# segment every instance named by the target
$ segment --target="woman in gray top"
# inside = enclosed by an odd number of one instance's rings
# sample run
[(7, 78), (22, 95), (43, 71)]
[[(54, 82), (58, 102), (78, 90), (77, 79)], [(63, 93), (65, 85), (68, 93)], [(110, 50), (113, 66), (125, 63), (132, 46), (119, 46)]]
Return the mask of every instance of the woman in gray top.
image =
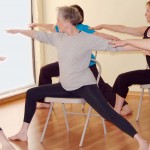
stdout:
[(58, 57), (60, 72), (60, 83), (55, 84), (51, 85), (45, 85), (38, 87), (33, 88), (27, 91), (25, 109), (24, 120), (23, 124), (19, 133), (11, 137), (10, 136), (10, 140), (16, 140), (27, 141), (27, 134), (28, 128), (36, 109), (36, 103), (37, 99), (42, 99), (42, 98), (51, 96), (56, 97), (79, 97), (83, 98), (102, 116), (126, 133), (137, 140), (141, 150), (148, 150), (149, 145), (148, 142), (143, 139), (137, 132), (130, 123), (112, 109), (106, 101), (104, 97), (101, 92), (97, 86), (96, 81), (92, 73), (89, 68), (89, 64), (92, 50), (116, 51), (123, 50), (127, 50), (132, 48), (128, 46), (121, 48), (114, 48), (110, 45), (108, 40), (103, 39), (94, 35), (91, 35), (84, 32), (80, 32), (75, 26), (80, 20), (80, 15), (76, 9), (72, 7), (58, 7), (57, 24), (61, 33), (51, 33), (41, 32), (29, 30), (25, 30), (15, 29), (7, 30), (8, 33), (14, 34), (19, 33), (32, 38), (36, 39), (41, 42), (47, 43), (56, 47), (58, 51)]

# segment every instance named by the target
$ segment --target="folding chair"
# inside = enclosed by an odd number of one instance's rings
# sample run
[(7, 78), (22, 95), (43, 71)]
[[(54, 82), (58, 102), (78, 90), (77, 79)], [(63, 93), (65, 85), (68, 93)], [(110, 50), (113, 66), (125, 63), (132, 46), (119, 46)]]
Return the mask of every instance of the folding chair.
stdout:
[[(67, 131), (69, 131), (69, 127), (67, 118), (67, 114), (74, 115), (85, 115), (87, 116), (86, 120), (82, 134), (79, 146), (82, 146), (83, 145), (83, 141), (85, 136), (85, 134), (88, 124), (90, 116), (101, 116), (97, 114), (91, 114), (92, 108), (91, 106), (90, 106), (87, 114), (77, 113), (76, 112), (74, 113), (66, 112), (65, 105), (63, 105), (68, 103), (75, 104), (83, 104), (87, 102), (84, 99), (80, 98), (60, 98), (50, 97), (46, 97), (45, 100), (45, 102), (47, 102), (51, 103), (50, 109), (48, 114), (44, 129), (43, 128), (43, 132), (41, 138), (41, 142), (43, 141), (45, 134), (47, 128), (51, 113), (52, 113), (53, 104), (56, 103), (62, 103), (65, 120)], [(97, 86), (100, 78), (101, 72), (101, 67), (98, 61), (92, 59), (92, 61), (95, 61), (99, 69), (99, 73), (97, 79)], [(106, 132), (106, 127), (105, 122), (103, 117), (102, 119), (102, 123), (104, 131), (104, 135), (106, 135), (107, 131)]]
[(144, 90), (147, 89), (148, 89), (149, 95), (150, 97), (150, 84), (142, 84), (144, 85), (140, 85), (140, 87), (142, 90), (139, 103), (138, 110), (136, 118), (136, 121), (139, 121), (139, 117), (141, 109), (142, 102), (143, 100)]

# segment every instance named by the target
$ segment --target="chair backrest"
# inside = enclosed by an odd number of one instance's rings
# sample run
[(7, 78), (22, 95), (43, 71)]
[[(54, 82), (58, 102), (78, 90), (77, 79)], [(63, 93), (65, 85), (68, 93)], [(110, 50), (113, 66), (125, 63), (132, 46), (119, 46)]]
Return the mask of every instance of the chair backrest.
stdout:
[(98, 74), (97, 81), (97, 85), (98, 85), (100, 78), (102, 70), (102, 68), (100, 64), (97, 60), (93, 59), (91, 59), (92, 62), (93, 60), (96, 64), (98, 68), (99, 73)]
[(97, 55), (97, 51), (93, 52), (96, 54), (94, 55), (96, 60)]

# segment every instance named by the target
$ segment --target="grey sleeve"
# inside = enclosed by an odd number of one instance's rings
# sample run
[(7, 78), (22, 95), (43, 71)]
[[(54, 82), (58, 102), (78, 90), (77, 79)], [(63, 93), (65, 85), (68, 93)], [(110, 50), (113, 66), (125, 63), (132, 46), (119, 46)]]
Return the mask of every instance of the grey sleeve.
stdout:
[(109, 44), (110, 40), (107, 40), (97, 36), (93, 35), (93, 36), (91, 40), (92, 43), (91, 44), (92, 47), (90, 48), (95, 50), (98, 51), (111, 51), (112, 52), (123, 51), (123, 48), (120, 47), (114, 48), (113, 45)]
[(35, 31), (34, 36), (35, 39), (42, 43), (50, 44), (51, 45), (55, 46), (56, 45), (57, 37), (55, 33), (50, 33), (38, 31)]

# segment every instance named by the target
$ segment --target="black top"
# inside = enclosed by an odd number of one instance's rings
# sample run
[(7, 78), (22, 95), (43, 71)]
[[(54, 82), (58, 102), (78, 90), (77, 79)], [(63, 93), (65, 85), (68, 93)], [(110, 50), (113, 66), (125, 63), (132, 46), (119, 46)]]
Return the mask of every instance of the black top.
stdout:
[[(147, 36), (148, 31), (150, 28), (150, 26), (145, 30), (143, 39), (147, 39), (150, 38), (150, 37)], [(146, 60), (149, 67), (150, 69), (150, 56), (146, 55)]]

